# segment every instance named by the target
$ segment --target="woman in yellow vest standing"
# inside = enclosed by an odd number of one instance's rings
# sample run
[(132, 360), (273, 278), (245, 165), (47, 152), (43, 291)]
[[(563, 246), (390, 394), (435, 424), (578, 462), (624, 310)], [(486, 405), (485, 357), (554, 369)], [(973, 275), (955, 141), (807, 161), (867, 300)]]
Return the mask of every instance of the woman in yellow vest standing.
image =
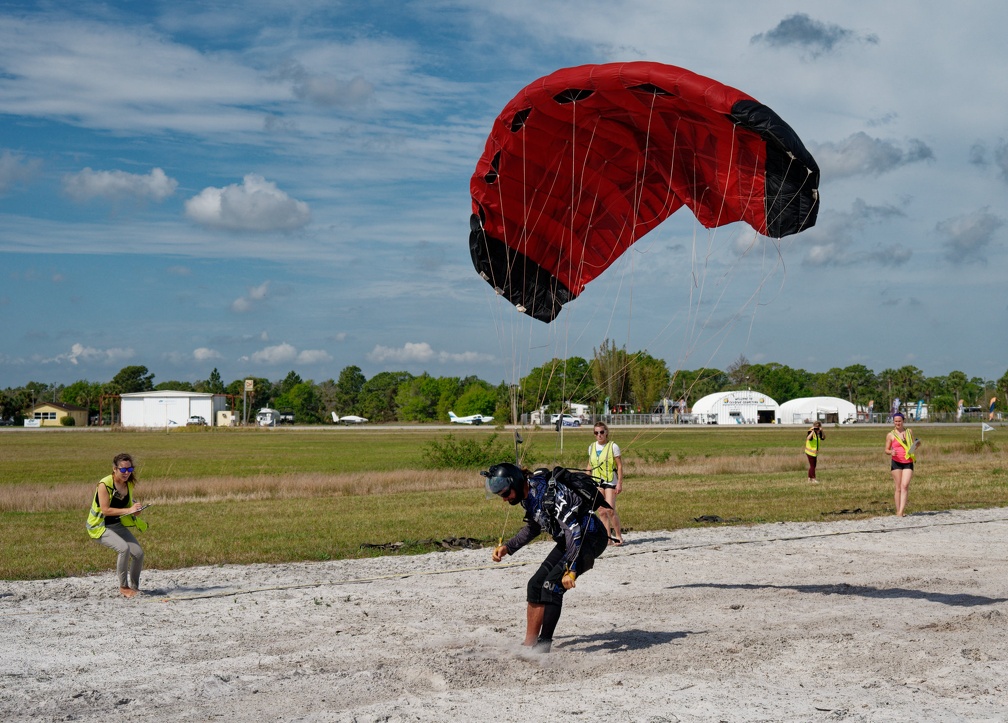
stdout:
[(904, 415), (898, 411), (893, 414), (894, 429), (887, 434), (885, 451), (891, 458), (891, 471), (894, 483), (894, 497), (897, 516), (903, 516), (908, 497), (908, 488), (913, 475), (915, 458), (914, 451), (919, 444), (914, 440), (912, 432), (909, 428), (904, 428)]
[(623, 545), (623, 540), (620, 520), (616, 507), (616, 496), (621, 493), (623, 472), (620, 448), (608, 438), (609, 430), (605, 423), (599, 422), (594, 425), (595, 441), (588, 447), (589, 465), (587, 470), (598, 483), (606, 501), (612, 509), (598, 508), (597, 513), (604, 525), (612, 545)]
[(821, 423), (817, 420), (808, 431), (805, 443), (805, 453), (807, 457), (809, 465), (808, 474), (808, 482), (817, 484), (816, 473), (817, 458), (820, 445), (820, 441), (824, 439), (824, 434), (821, 428)]
[(125, 597), (132, 598), (138, 593), (140, 576), (143, 566), (144, 552), (131, 530), (144, 531), (148, 525), (136, 515), (144, 506), (134, 500), (135, 468), (130, 454), (123, 453), (114, 457), (112, 473), (98, 482), (87, 521), (87, 529), (91, 538), (117, 552), (117, 570), (120, 592)]

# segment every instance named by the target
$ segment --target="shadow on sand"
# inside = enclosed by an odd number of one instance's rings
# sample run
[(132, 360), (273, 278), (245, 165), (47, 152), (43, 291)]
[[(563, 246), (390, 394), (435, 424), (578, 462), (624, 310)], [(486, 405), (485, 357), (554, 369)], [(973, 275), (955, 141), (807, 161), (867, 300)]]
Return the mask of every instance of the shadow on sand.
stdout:
[(697, 633), (690, 631), (653, 631), (637, 629), (615, 630), (589, 635), (573, 636), (562, 644), (564, 648), (582, 652), (615, 651), (630, 651), (641, 650), (671, 642), (678, 639), (682, 639)]
[(868, 598), (885, 599), (901, 599), (924, 600), (950, 606), (969, 607), (990, 605), (1005, 602), (1008, 598), (998, 598), (960, 593), (949, 593), (931, 592), (902, 588), (881, 588), (843, 583), (837, 584), (792, 585), (697, 583), (671, 586), (665, 589), (673, 590), (677, 589), (706, 588), (724, 590), (788, 590), (806, 594), (831, 595), (856, 595)]

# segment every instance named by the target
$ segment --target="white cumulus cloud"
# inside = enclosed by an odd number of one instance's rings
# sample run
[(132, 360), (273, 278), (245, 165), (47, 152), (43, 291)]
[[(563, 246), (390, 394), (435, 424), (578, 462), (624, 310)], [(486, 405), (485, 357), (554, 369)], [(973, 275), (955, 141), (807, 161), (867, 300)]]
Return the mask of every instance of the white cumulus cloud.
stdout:
[(295, 347), (285, 342), (280, 344), (264, 348), (256, 352), (251, 355), (251, 361), (261, 364), (273, 365), (294, 362), (297, 358), (297, 351)]
[(16, 155), (5, 149), (0, 155), (0, 194), (16, 185), (31, 180), (39, 170), (41, 163), (38, 159), (27, 159), (21, 155)]
[(257, 286), (249, 288), (249, 292), (246, 296), (240, 297), (234, 300), (231, 305), (232, 312), (240, 313), (249, 312), (257, 302), (265, 300), (268, 294), (270, 282), (268, 280)]
[(916, 139), (911, 139), (908, 143), (909, 148), (904, 150), (891, 141), (874, 138), (863, 132), (858, 132), (837, 143), (823, 143), (812, 147), (813, 153), (822, 171), (824, 177), (838, 178), (862, 175), (867, 176), (878, 176), (908, 164), (934, 160), (934, 153), (926, 144)]
[(457, 353), (434, 350), (429, 343), (423, 342), (418, 343), (406, 342), (403, 347), (395, 348), (378, 345), (369, 353), (367, 358), (371, 361), (378, 363), (428, 363), (434, 361), (442, 363), (468, 363), (493, 361), (493, 355), (476, 352), (465, 352)]
[(44, 360), (44, 363), (53, 363), (57, 364), (66, 363), (76, 366), (81, 363), (90, 364), (115, 364), (131, 359), (136, 355), (133, 348), (120, 348), (116, 347), (105, 349), (98, 349), (91, 347), (87, 347), (79, 343), (74, 343), (69, 352)]
[(87, 167), (75, 174), (68, 174), (63, 177), (63, 189), (66, 194), (77, 201), (85, 201), (95, 198), (117, 199), (124, 198), (136, 198), (162, 201), (174, 193), (178, 184), (176, 180), (167, 176), (161, 168), (153, 168), (149, 174), (142, 175), (116, 170), (102, 170), (96, 171)]
[(222, 355), (218, 352), (212, 349), (204, 347), (200, 347), (193, 351), (193, 358), (197, 361), (205, 361), (221, 359)]
[(257, 364), (266, 365), (282, 365), (298, 363), (303, 364), (312, 364), (328, 362), (333, 359), (325, 350), (304, 350), (299, 352), (296, 347), (284, 341), (283, 343), (266, 347), (248, 356), (243, 356), (239, 361), (250, 361)]
[(305, 226), (310, 221), (310, 211), (307, 203), (290, 197), (273, 183), (256, 174), (247, 174), (241, 184), (232, 184), (222, 188), (209, 187), (185, 202), (185, 215), (195, 222), (208, 227), (230, 230), (253, 231), (291, 231)]
[(297, 362), (303, 364), (310, 364), (325, 363), (331, 361), (332, 359), (331, 355), (324, 350), (303, 350), (298, 355)]

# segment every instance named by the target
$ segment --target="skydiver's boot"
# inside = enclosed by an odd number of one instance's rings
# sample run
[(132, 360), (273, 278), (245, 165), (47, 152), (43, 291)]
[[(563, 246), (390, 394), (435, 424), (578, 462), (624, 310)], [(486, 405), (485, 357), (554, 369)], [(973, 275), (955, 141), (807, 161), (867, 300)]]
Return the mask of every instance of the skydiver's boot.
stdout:
[(532, 651), (539, 653), (550, 653), (554, 632), (559, 620), (562, 609), (562, 596), (559, 603), (549, 603), (545, 605), (542, 628), (535, 644)]

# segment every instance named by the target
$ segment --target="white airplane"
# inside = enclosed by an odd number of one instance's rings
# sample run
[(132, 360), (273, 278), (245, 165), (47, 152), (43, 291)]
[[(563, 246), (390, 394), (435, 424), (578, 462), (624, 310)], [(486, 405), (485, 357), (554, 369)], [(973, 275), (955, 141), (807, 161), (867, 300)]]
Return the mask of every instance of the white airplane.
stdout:
[(341, 424), (358, 424), (367, 423), (368, 419), (360, 416), (350, 415), (339, 417), (336, 412), (332, 412), (331, 414), (334, 423)]
[(479, 425), (493, 421), (493, 416), (485, 416), (478, 414), (462, 417), (458, 417), (454, 412), (450, 411), (449, 415), (451, 423), (475, 425)]

